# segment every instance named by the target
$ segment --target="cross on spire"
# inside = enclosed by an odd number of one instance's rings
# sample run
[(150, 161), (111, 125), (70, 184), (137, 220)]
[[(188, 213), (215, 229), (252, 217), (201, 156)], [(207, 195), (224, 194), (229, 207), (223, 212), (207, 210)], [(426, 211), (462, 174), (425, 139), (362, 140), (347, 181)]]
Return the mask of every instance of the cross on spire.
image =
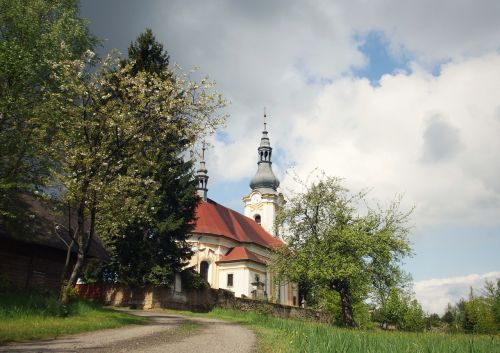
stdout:
[(266, 107), (264, 107), (264, 117), (263, 115), (264, 121), (264, 131), (267, 131), (267, 118), (266, 111)]

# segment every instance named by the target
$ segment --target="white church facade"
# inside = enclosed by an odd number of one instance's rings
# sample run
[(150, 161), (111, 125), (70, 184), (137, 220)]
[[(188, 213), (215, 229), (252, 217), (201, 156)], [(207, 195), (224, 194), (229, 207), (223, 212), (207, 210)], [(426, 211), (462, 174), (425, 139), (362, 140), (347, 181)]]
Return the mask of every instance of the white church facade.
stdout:
[(222, 288), (234, 292), (236, 296), (268, 300), (286, 305), (298, 305), (298, 286), (294, 283), (276, 284), (273, 280), (273, 275), (268, 268), (272, 248), (280, 246), (284, 243), (277, 237), (274, 225), (277, 212), (284, 203), (283, 195), (278, 191), (279, 181), (272, 171), (272, 151), (265, 123), (258, 149), (258, 170), (250, 182), (250, 193), (243, 198), (244, 208), (244, 215), (207, 198), (208, 175), (203, 157), (197, 172), (198, 184), (198, 193), (202, 200), (196, 210), (196, 222), (193, 232), (188, 241), (192, 244), (194, 254), (188, 263), (206, 279), (212, 288)]

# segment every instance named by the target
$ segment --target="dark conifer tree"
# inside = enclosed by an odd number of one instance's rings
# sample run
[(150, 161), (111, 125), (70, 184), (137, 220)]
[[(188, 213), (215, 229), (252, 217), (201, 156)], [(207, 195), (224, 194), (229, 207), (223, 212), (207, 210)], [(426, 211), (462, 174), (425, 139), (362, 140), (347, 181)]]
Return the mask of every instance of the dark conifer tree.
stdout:
[(128, 61), (134, 61), (133, 67), (135, 68), (132, 70), (136, 73), (140, 71), (146, 71), (146, 72), (159, 74), (169, 67), (169, 54), (163, 49), (163, 45), (157, 41), (151, 29), (147, 28), (145, 32), (141, 33), (136, 40), (137, 41), (131, 43), (128, 49)]
[[(192, 254), (187, 239), (193, 227), (196, 206), (199, 200), (197, 193), (192, 161), (185, 161), (182, 155), (189, 146), (190, 140), (183, 131), (190, 121), (180, 115), (170, 118), (176, 126), (168, 138), (160, 142), (161, 150), (154, 156), (148, 156), (153, 162), (151, 167), (143, 171), (145, 177), (152, 177), (159, 185), (158, 195), (159, 201), (154, 210), (150, 221), (139, 220), (131, 223), (121, 234), (111, 237), (112, 262), (107, 271), (112, 280), (135, 286), (150, 284), (158, 285), (172, 283), (174, 273), (181, 271), (185, 262)], [(161, 43), (157, 42), (151, 30), (147, 29), (144, 33), (140, 34), (135, 42), (131, 43), (128, 50), (129, 58), (124, 63), (133, 62), (135, 74), (143, 71), (167, 80), (174, 78), (168, 67), (169, 56)]]

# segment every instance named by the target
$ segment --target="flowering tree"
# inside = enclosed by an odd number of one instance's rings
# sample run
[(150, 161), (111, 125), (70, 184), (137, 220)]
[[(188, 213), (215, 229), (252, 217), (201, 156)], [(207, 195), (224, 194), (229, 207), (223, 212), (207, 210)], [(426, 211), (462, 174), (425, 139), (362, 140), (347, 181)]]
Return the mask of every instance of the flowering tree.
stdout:
[[(64, 189), (64, 198), (76, 209), (77, 225), (71, 233), (77, 250), (77, 260), (71, 270), (66, 289), (74, 285), (82, 269), (90, 244), (98, 229), (104, 233), (119, 232), (123, 225), (135, 220), (151, 220), (153, 208), (161, 201), (157, 198), (158, 180), (143, 171), (148, 167), (155, 164), (159, 155), (165, 151), (178, 151), (176, 145), (180, 139), (192, 144), (201, 134), (212, 133), (225, 119), (216, 113), (224, 104), (222, 97), (213, 90), (213, 83), (204, 78), (199, 82), (191, 81), (187, 75), (173, 74), (164, 75), (142, 71), (134, 72), (132, 63), (123, 63), (117, 55), (109, 55), (95, 73), (86, 70), (93, 54), (88, 51), (84, 60), (72, 60), (55, 63), (53, 67), (53, 78), (57, 83), (58, 91), (47, 96), (47, 108), (57, 116), (53, 152), (58, 155), (58, 166), (52, 169), (52, 177)], [(67, 295), (63, 294), (63, 302), (67, 300)]]

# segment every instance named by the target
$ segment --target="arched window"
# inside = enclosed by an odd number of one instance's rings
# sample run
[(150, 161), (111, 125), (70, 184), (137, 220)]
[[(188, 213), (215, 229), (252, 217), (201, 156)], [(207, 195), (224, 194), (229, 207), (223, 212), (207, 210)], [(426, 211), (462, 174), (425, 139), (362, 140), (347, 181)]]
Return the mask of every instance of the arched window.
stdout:
[(204, 280), (208, 281), (208, 277), (209, 263), (206, 261), (202, 261), (200, 264), (200, 274), (201, 276)]
[(261, 222), (261, 216), (258, 214), (257, 213), (254, 217), (255, 222), (259, 224), (260, 226)]

